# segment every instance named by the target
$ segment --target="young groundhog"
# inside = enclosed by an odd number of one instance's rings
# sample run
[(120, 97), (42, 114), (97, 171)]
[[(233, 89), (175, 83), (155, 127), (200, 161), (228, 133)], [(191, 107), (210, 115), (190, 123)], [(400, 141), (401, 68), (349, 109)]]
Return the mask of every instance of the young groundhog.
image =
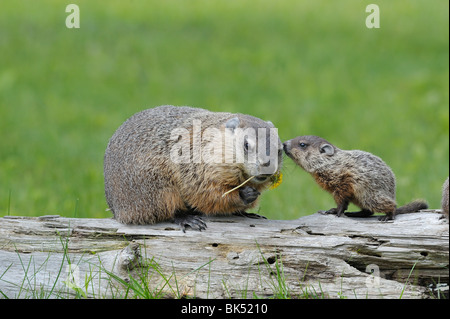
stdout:
[(441, 205), (443, 213), (448, 219), (449, 217), (449, 178), (447, 178), (443, 185)]
[(333, 208), (325, 212), (341, 216), (347, 209), (350, 202), (361, 208), (361, 212), (353, 213), (347, 213), (348, 216), (359, 217), (369, 216), (376, 212), (381, 212), (387, 215), (379, 217), (381, 221), (393, 220), (396, 214), (412, 212), (429, 207), (426, 202), (418, 200), (396, 209), (396, 183), (394, 174), (387, 164), (378, 157), (370, 153), (358, 150), (341, 150), (327, 141), (317, 136), (300, 136), (284, 143), (285, 153), (307, 172), (311, 174), (321, 187), (332, 194), (338, 208)]
[[(203, 109), (187, 107), (161, 106), (137, 113), (121, 125), (109, 141), (104, 158), (105, 195), (109, 207), (118, 221), (127, 224), (151, 224), (162, 221), (171, 220), (179, 224), (182, 230), (187, 226), (199, 230), (205, 229), (206, 225), (201, 218), (202, 214), (226, 214), (237, 213), (245, 215), (245, 210), (255, 207), (260, 193), (272, 184), (274, 175), (278, 173), (282, 163), (282, 144), (272, 123), (249, 115), (214, 112)], [(251, 177), (254, 177), (240, 188), (225, 194)]]

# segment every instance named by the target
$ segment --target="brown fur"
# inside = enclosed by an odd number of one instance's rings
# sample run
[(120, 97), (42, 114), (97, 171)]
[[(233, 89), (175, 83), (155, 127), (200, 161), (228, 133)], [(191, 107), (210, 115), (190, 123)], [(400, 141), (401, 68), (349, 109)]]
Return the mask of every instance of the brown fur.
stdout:
[[(201, 122), (201, 134), (207, 129), (216, 129), (223, 133), (226, 125), (230, 119), (238, 119), (239, 128), (273, 128), (273, 124), (248, 115), (214, 112), (198, 108), (167, 106), (162, 106), (137, 113), (130, 118), (117, 130), (108, 143), (104, 159), (105, 195), (109, 206), (118, 221), (127, 224), (150, 224), (173, 219), (178, 212), (193, 211), (206, 214), (228, 214), (244, 211), (257, 205), (257, 199), (249, 203), (243, 201), (238, 190), (234, 191), (223, 197), (225, 192), (239, 185), (251, 176), (257, 176), (258, 164), (238, 163), (213, 163), (195, 162), (192, 139), (193, 120)], [(189, 162), (183, 163), (174, 163), (169, 155), (170, 151), (177, 143), (188, 147), (191, 155)], [(190, 140), (173, 140), (171, 136), (172, 130), (180, 128), (190, 132)], [(270, 178), (263, 179), (258, 183), (255, 179), (245, 185), (254, 187), (260, 193), (271, 184)], [(210, 141), (202, 140), (201, 144), (203, 148)], [(277, 149), (281, 149), (281, 143), (277, 137)], [(278, 160), (278, 170), (282, 161), (280, 153)]]
[(348, 204), (352, 203), (361, 208), (362, 212), (354, 213), (353, 216), (368, 216), (376, 212), (381, 212), (387, 215), (380, 220), (387, 220), (394, 219), (395, 214), (411, 212), (429, 207), (424, 201), (416, 201), (396, 209), (395, 192), (395, 176), (391, 169), (378, 157), (370, 153), (357, 150), (346, 151), (338, 148), (322, 138), (315, 136), (300, 136), (284, 143), (284, 149), (286, 154), (295, 161), (298, 165), (311, 174), (319, 186), (330, 193), (337, 204), (337, 208), (330, 209), (328, 213), (336, 213), (339, 217), (348, 208)]

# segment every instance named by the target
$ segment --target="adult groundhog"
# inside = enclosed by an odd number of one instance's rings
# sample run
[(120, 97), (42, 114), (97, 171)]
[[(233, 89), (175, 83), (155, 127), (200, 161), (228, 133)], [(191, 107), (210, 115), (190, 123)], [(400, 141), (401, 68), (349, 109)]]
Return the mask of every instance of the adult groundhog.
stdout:
[(442, 196), (441, 205), (443, 213), (448, 219), (449, 217), (449, 178), (447, 178), (443, 185), (442, 192)]
[(284, 143), (284, 149), (287, 155), (306, 171), (310, 173), (321, 187), (332, 194), (338, 207), (330, 209), (325, 213), (332, 213), (341, 216), (347, 209), (350, 202), (361, 208), (361, 212), (353, 213), (347, 213), (348, 216), (359, 217), (369, 216), (376, 212), (382, 212), (386, 214), (378, 219), (382, 221), (393, 220), (396, 214), (407, 213), (428, 208), (427, 203), (420, 200), (412, 202), (396, 209), (396, 197), (395, 193), (396, 183), (394, 174), (387, 164), (378, 157), (370, 153), (358, 150), (341, 150), (322, 138), (315, 136), (300, 136)]
[[(245, 214), (245, 210), (256, 207), (259, 194), (270, 185), (282, 164), (282, 144), (272, 123), (249, 115), (213, 112), (204, 109), (187, 107), (160, 106), (135, 114), (120, 126), (110, 140), (104, 156), (104, 175), (106, 200), (117, 221), (127, 224), (151, 224), (162, 221), (171, 220), (179, 224), (182, 230), (187, 226), (199, 230), (205, 229), (206, 225), (201, 218), (202, 214), (223, 214), (240, 213)], [(225, 195), (227, 192), (252, 177), (254, 177), (240, 188)]]

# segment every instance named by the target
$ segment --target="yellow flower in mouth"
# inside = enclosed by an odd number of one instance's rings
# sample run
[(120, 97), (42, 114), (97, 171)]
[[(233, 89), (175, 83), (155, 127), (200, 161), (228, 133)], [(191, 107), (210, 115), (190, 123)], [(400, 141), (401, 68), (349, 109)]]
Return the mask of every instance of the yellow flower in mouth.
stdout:
[[(271, 178), (272, 184), (269, 189), (274, 189), (278, 187), (281, 184), (282, 180), (282, 174), (281, 172), (277, 172), (279, 173), (273, 175)], [(234, 188), (222, 194), (222, 197), (226, 196), (228, 194), (244, 185), (256, 176), (252, 176), (246, 180), (242, 183)]]
[(271, 177), (272, 181), (272, 184), (269, 189), (271, 190), (277, 188), (282, 182), (282, 174), (281, 172), (277, 172), (279, 173), (275, 174)]

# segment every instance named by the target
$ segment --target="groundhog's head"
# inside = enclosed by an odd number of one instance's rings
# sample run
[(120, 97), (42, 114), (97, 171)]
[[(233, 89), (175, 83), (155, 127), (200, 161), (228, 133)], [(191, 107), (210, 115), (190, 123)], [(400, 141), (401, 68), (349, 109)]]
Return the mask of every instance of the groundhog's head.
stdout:
[(332, 161), (335, 154), (339, 149), (324, 139), (317, 136), (300, 136), (282, 143), (285, 153), (307, 172), (313, 173), (324, 164)]
[(282, 163), (282, 144), (279, 138), (277, 130), (271, 122), (262, 120), (248, 115), (238, 114), (237, 116), (230, 119), (225, 123), (225, 132), (226, 139), (225, 148), (225, 158), (227, 162), (232, 160), (240, 166), (246, 178), (254, 176), (252, 183), (264, 183), (281, 169)]

